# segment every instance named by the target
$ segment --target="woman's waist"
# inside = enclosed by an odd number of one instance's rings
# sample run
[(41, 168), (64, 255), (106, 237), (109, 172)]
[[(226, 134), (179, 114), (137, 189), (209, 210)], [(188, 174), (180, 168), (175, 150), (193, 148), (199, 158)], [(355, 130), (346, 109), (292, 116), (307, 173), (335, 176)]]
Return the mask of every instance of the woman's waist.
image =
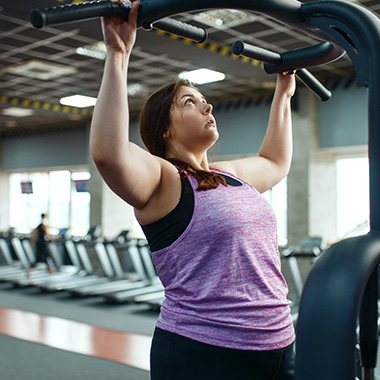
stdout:
[(202, 342), (219, 346), (238, 349), (261, 350), (269, 350), (278, 349), (290, 344), (294, 339), (294, 329), (289, 307), (285, 305), (269, 308), (258, 307), (244, 308), (239, 308), (237, 305), (223, 308), (211, 309), (197, 307), (192, 309), (187, 309), (183, 307), (179, 308), (170, 304), (170, 302), (164, 302), (161, 311), (157, 326), (172, 332), (177, 333)]
[(236, 297), (232, 298), (223, 294), (217, 298), (205, 297), (194, 298), (187, 296), (183, 296), (179, 298), (172, 297), (167, 293), (161, 309), (163, 315), (169, 315), (176, 320), (191, 321), (212, 325), (229, 326), (234, 325), (238, 327), (250, 329), (254, 324), (256, 328), (268, 329), (272, 325), (277, 325), (287, 320), (290, 314), (290, 301), (285, 298), (265, 298), (253, 300), (246, 297), (240, 299)]

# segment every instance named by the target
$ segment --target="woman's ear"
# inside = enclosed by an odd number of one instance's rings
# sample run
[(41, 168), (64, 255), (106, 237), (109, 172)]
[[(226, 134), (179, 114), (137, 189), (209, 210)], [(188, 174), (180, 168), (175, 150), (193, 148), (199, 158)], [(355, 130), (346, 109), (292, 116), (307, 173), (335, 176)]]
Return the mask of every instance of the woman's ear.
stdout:
[(168, 139), (170, 137), (170, 133), (169, 129), (167, 130), (163, 133), (163, 137), (164, 139)]

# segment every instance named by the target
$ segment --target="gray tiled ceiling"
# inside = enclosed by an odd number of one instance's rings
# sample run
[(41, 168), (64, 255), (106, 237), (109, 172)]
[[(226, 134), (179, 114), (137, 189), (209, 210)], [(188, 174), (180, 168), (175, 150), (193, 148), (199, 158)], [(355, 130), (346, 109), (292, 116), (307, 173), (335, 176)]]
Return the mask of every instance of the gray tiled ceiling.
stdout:
[[(59, 99), (65, 96), (79, 94), (97, 97), (104, 61), (98, 58), (92, 58), (78, 54), (75, 49), (94, 44), (102, 40), (99, 20), (92, 20), (68, 24), (51, 26), (38, 30), (31, 26), (28, 15), (31, 8), (47, 7), (78, 2), (73, 0), (0, 0), (0, 133), (9, 133), (81, 125), (91, 117), (91, 108), (81, 109), (59, 106)], [(139, 29), (136, 44), (130, 66), (129, 83), (143, 89), (138, 94), (129, 96), (130, 107), (133, 114), (137, 114), (147, 94), (174, 78), (181, 71), (203, 67), (212, 68), (226, 73), (226, 80), (210, 84), (202, 85), (201, 89), (214, 104), (237, 101), (267, 94), (272, 88), (275, 77), (267, 75), (260, 66), (251, 61), (237, 58), (230, 53), (233, 42), (240, 40), (272, 51), (281, 52), (315, 44), (316, 40), (297, 31), (292, 30), (269, 18), (253, 13), (242, 13), (238, 22), (230, 18), (230, 12), (213, 15), (224, 19), (222, 26), (210, 21), (210, 14), (203, 15), (193, 12), (175, 16), (178, 20), (206, 28), (209, 34), (208, 42), (200, 47), (155, 31), (147, 32)], [(54, 63), (74, 69), (74, 73), (48, 80), (30, 78), (8, 71), (18, 65), (27, 63), (32, 60)], [(333, 78), (351, 78), (355, 75), (351, 62), (346, 56), (334, 63), (310, 69), (318, 78), (325, 82)], [(13, 107), (21, 108), (34, 111), (32, 115), (23, 117), (16, 117), (5, 115), (6, 110)], [(367, 7), (379, 16), (380, 12), (379, 0), (356, 1)]]

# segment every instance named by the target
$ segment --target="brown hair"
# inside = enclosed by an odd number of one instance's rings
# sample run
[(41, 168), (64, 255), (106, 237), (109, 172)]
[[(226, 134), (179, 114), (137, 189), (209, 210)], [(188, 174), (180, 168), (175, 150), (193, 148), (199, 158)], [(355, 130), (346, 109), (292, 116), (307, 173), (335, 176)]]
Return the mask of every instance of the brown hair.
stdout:
[(207, 190), (211, 188), (216, 188), (220, 184), (227, 185), (225, 180), (221, 175), (211, 172), (196, 169), (191, 165), (178, 159), (168, 159), (166, 156), (167, 142), (163, 135), (168, 129), (171, 122), (171, 108), (175, 97), (180, 87), (185, 86), (198, 90), (191, 82), (178, 78), (177, 80), (162, 87), (153, 93), (147, 100), (142, 109), (140, 116), (139, 127), (141, 139), (148, 150), (151, 154), (158, 156), (167, 160), (180, 168), (180, 173), (193, 176), (198, 182), (198, 186), (197, 190)]

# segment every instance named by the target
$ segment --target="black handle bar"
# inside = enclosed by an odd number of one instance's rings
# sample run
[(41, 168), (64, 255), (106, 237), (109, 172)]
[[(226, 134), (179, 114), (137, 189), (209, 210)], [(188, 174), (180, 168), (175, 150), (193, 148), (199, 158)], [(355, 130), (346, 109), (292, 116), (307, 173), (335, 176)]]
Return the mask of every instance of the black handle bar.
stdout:
[[(30, 21), (35, 28), (41, 28), (47, 25), (77, 21), (104, 16), (119, 15), (127, 20), (130, 9), (106, 0), (101, 0), (75, 4), (64, 5), (48, 8), (35, 8), (30, 11)], [(164, 31), (170, 33), (202, 43), (206, 41), (208, 33), (205, 29), (197, 27), (172, 19), (167, 18), (153, 23), (149, 28), (153, 27)]]
[(208, 33), (206, 29), (201, 28), (170, 18), (165, 18), (167, 19), (157, 21), (150, 25), (143, 24), (144, 29), (150, 29), (151, 27), (182, 37), (189, 39), (201, 44), (206, 41), (208, 37)]
[(320, 51), (320, 46), (323, 46), (324, 50), (326, 50), (329, 43), (325, 42), (311, 47), (288, 52), (281, 54), (272, 52), (261, 48), (246, 44), (241, 41), (236, 41), (233, 45), (232, 49), (234, 54), (265, 62), (264, 67), (265, 71), (269, 74), (284, 72), (289, 71), (294, 71), (297, 76), (301, 81), (303, 83), (323, 101), (325, 101), (331, 98), (331, 92), (327, 89), (307, 70), (301, 67), (308, 65), (306, 64), (311, 60), (315, 63), (316, 61), (314, 55)]
[(119, 15), (127, 18), (130, 10), (118, 4), (105, 0), (64, 5), (47, 8), (35, 8), (30, 10), (30, 21), (35, 28), (41, 28), (48, 25), (82, 20), (104, 16)]

